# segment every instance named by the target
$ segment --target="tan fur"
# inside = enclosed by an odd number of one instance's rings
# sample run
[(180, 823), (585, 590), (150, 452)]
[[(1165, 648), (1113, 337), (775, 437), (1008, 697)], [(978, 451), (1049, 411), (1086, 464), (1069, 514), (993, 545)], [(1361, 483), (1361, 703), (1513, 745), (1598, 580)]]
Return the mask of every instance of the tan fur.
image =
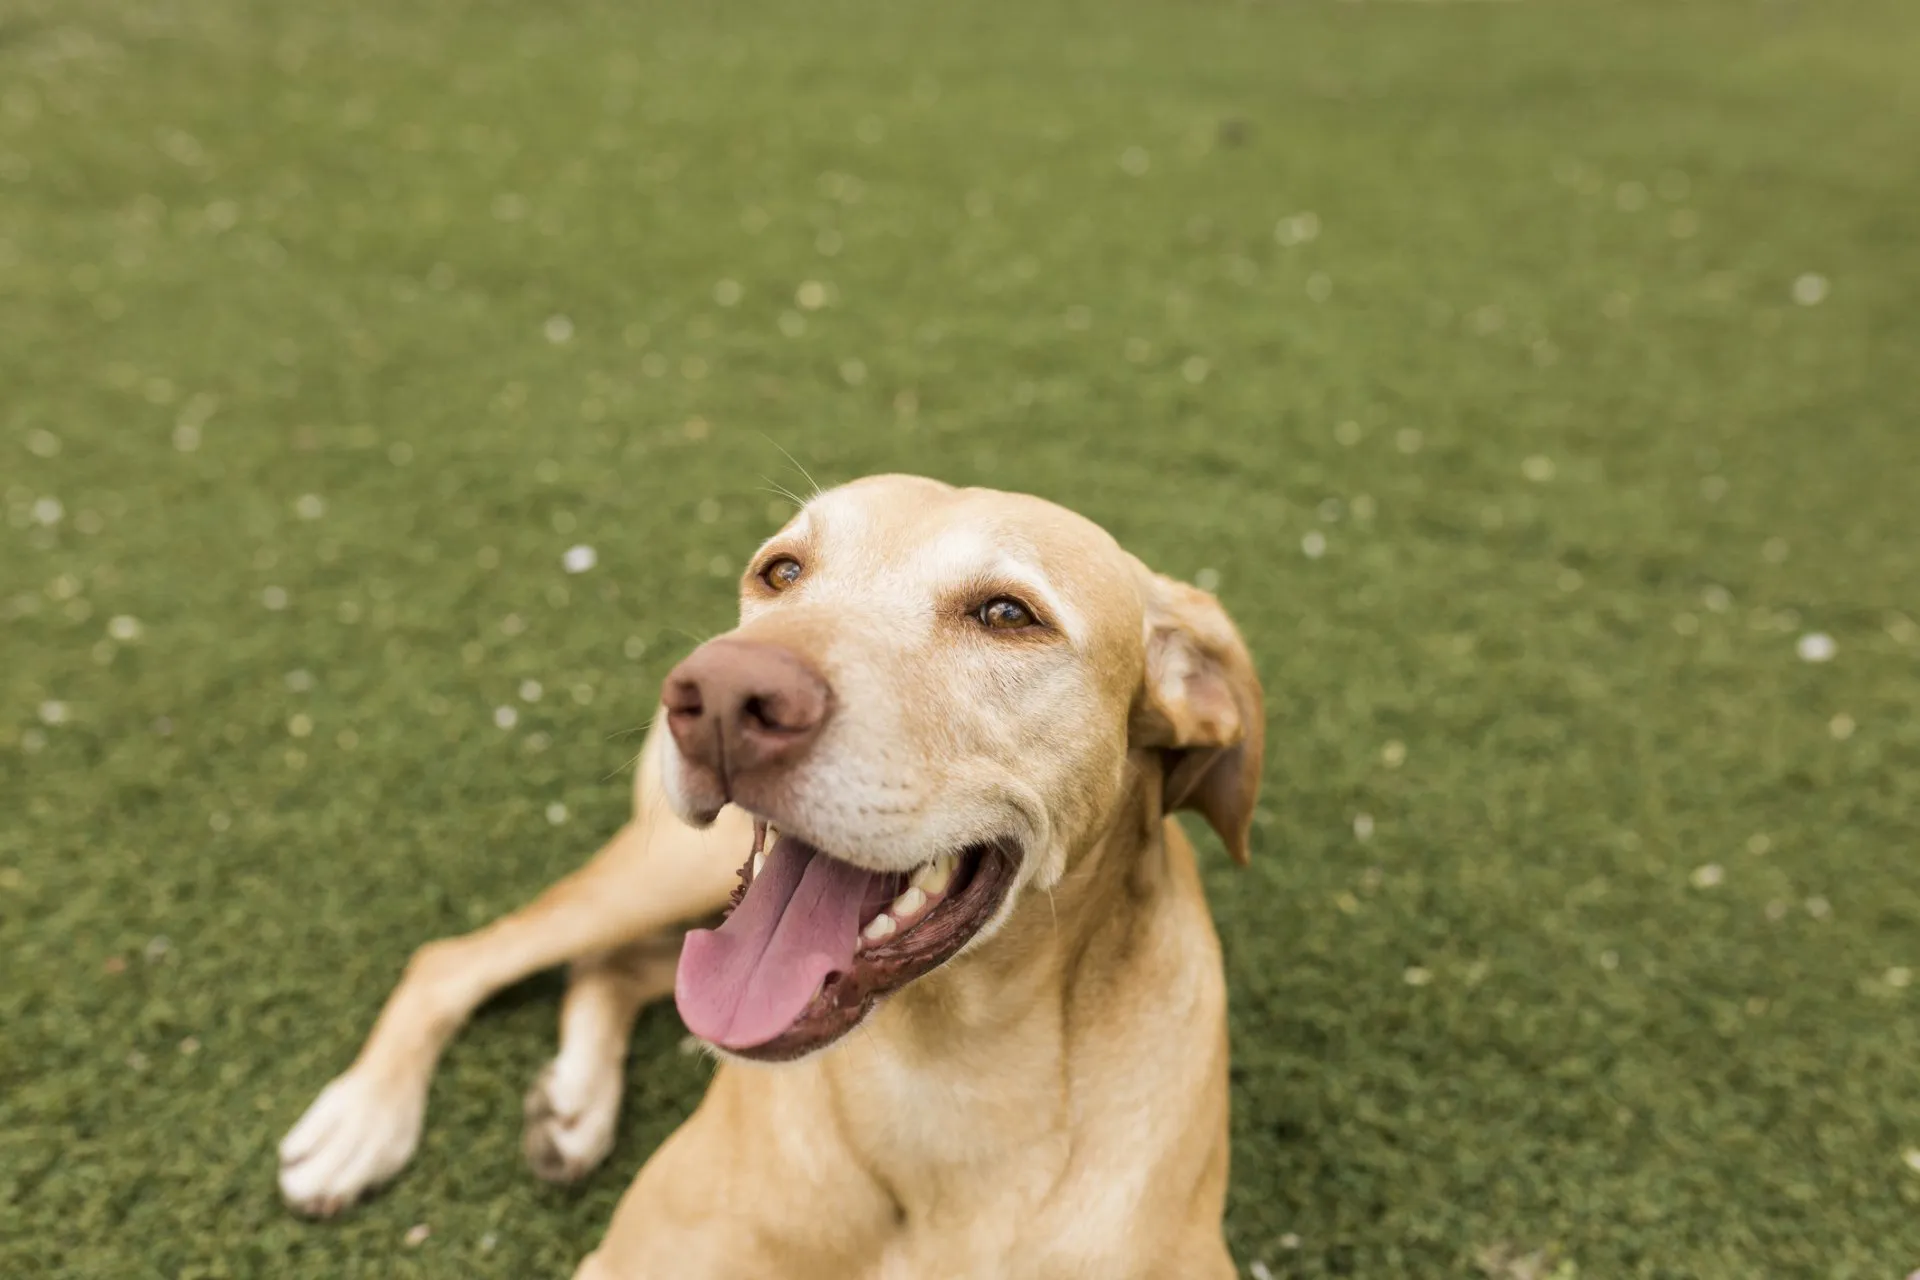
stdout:
[[(1226, 999), (1219, 950), (1189, 843), (1163, 806), (1195, 807), (1243, 860), (1264, 739), (1259, 689), (1243, 645), (1212, 596), (1148, 572), (1091, 523), (1038, 499), (883, 476), (821, 495), (756, 558), (744, 579), (741, 635), (793, 647), (834, 685), (836, 708), (823, 737), (770, 795), (752, 801), (833, 854), (875, 869), (905, 869), (972, 841), (1012, 833), (1025, 854), (1016, 883), (996, 917), (956, 959), (891, 996), (861, 1027), (812, 1057), (774, 1067), (724, 1060), (700, 1108), (645, 1164), (581, 1280), (894, 1280), (1233, 1277), (1220, 1226), (1228, 1169)], [(543, 1177), (578, 1178), (610, 1147), (627, 1033), (640, 1006), (669, 992), (681, 928), (724, 904), (750, 842), (748, 817), (730, 804), (702, 831), (713, 808), (662, 731), (650, 737), (637, 771), (634, 818), (592, 862), (516, 915), (418, 952), (353, 1067), (325, 1090), (282, 1145), (282, 1193), (303, 1212), (330, 1214), (399, 1170), (417, 1143), (428, 1080), (443, 1044), (487, 994), (539, 967), (572, 961), (560, 1052), (528, 1097), (526, 1152)], [(975, 596), (1014, 589), (1058, 622), (1051, 635), (990, 634), (965, 622)], [(753, 569), (780, 552), (802, 557), (808, 575), (789, 593), (766, 592)]]

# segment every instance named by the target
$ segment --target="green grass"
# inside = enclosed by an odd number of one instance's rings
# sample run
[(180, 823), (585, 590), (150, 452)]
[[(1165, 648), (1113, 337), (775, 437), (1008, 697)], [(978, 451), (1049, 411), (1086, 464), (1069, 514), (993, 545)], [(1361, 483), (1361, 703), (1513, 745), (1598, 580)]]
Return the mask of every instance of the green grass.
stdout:
[[(847, 5), (11, 0), (0, 17), (0, 1121), (0, 1275), (88, 1277), (560, 1276), (598, 1237), (623, 1186), (704, 1085), (669, 1009), (642, 1019), (619, 1149), (581, 1190), (543, 1188), (520, 1166), (518, 1097), (551, 1048), (557, 980), (539, 979), (490, 1007), (447, 1056), (416, 1163), (391, 1191), (336, 1225), (295, 1223), (275, 1198), (272, 1145), (356, 1045), (412, 946), (505, 912), (580, 861), (625, 815), (625, 768), (667, 666), (731, 615), (730, 575), (782, 510), (762, 485), (895, 469), (1042, 493), (1089, 513), (1160, 569), (1217, 583), (1259, 654), (1274, 721), (1253, 869), (1208, 865), (1235, 1001), (1233, 1248), (1278, 1276), (1521, 1276), (1520, 1255), (1580, 1277), (1892, 1277), (1920, 1263), (1920, 1039), (1920, 779), (1920, 168), (1920, 9), (1897, 3)], [(1833, 662), (1797, 658), (1804, 632), (1833, 636)], [(569, 578), (561, 553), (584, 541), (599, 567)], [(1793, 300), (1806, 275), (1830, 282), (1817, 306)]]

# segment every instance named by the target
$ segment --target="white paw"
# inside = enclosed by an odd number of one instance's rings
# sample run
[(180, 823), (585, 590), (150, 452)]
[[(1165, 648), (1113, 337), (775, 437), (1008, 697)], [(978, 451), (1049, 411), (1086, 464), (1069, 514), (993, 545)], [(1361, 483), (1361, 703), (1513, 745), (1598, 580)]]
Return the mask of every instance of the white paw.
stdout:
[(327, 1085), (280, 1144), (279, 1186), (286, 1203), (297, 1212), (316, 1217), (329, 1217), (346, 1208), (368, 1191), (394, 1176), (406, 1163), (417, 1146), (424, 1118), (425, 1089), (376, 1081), (348, 1072)]
[(623, 1081), (620, 1066), (570, 1061), (564, 1052), (544, 1069), (524, 1099), (523, 1150), (531, 1168), (541, 1179), (557, 1183), (575, 1182), (599, 1165), (613, 1148)]

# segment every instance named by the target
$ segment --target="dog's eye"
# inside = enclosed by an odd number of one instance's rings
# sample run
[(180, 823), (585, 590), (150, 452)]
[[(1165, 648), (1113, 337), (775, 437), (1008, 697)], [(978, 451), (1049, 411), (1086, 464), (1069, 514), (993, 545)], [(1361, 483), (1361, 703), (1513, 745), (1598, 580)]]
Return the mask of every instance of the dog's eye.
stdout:
[(784, 591), (798, 581), (803, 571), (799, 562), (791, 557), (782, 556), (772, 561), (761, 570), (759, 577), (772, 591)]
[(980, 606), (974, 616), (985, 627), (996, 630), (1014, 630), (1027, 628), (1036, 624), (1036, 620), (1027, 606), (1009, 597), (996, 597)]

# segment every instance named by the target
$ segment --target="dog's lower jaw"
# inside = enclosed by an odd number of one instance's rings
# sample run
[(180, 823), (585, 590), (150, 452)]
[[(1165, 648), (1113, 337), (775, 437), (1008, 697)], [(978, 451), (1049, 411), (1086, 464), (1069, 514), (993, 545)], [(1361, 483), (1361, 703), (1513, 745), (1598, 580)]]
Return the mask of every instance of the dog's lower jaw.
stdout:
[[(910, 988), (969, 948), (1003, 918), (1024, 861), (1018, 847), (1001, 840), (933, 858), (894, 882), (897, 893), (866, 920), (849, 969), (828, 973), (787, 1029), (758, 1044), (707, 1042), (718, 1054), (734, 1060), (764, 1062), (792, 1062), (832, 1045), (869, 1018), (883, 1001)], [(768, 828), (759, 823), (754, 847), (742, 869), (743, 888), (734, 895), (736, 908), (764, 864), (762, 848)], [(831, 856), (814, 851), (808, 857), (825, 858)]]

